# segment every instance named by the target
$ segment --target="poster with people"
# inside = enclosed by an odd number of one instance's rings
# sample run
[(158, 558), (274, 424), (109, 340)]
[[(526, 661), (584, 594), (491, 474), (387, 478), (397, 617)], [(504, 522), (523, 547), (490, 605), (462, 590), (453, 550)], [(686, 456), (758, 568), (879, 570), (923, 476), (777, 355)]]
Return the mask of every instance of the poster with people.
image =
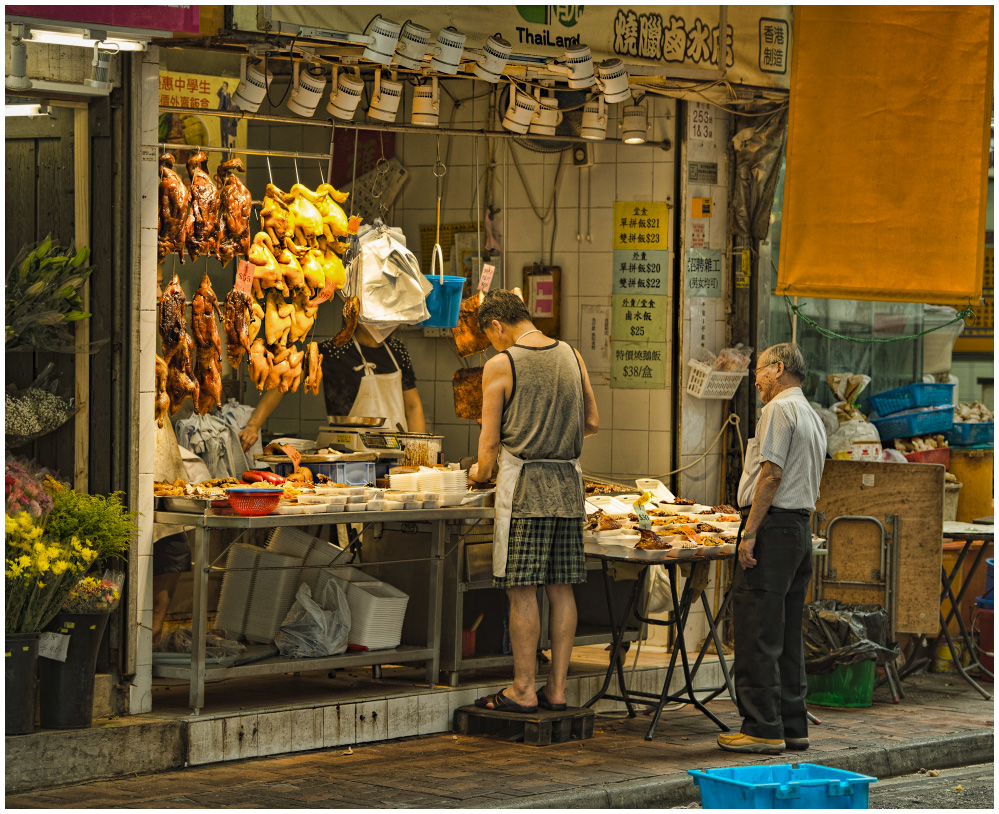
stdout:
[[(214, 175), (220, 162), (239, 155), (246, 166), (246, 156), (239, 153), (247, 144), (247, 122), (239, 118), (239, 112), (233, 102), (238, 77), (219, 76), (183, 73), (170, 70), (161, 70), (159, 74), (159, 107), (191, 108), (191, 112), (160, 112), (158, 140), (162, 144), (184, 145), (190, 149), (173, 149), (178, 169), (184, 167), (187, 160), (203, 147), (224, 148), (230, 152), (207, 151), (209, 174)], [(200, 115), (194, 110), (234, 111), (235, 116)]]

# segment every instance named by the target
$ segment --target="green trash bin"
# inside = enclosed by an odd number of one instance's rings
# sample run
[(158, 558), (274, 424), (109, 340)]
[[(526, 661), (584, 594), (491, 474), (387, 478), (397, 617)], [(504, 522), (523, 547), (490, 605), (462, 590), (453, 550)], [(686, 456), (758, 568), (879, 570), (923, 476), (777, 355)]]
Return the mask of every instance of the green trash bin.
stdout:
[(876, 660), (872, 659), (853, 664), (839, 665), (829, 674), (807, 674), (807, 694), (805, 700), (806, 704), (820, 706), (856, 708), (870, 707), (872, 703), (876, 668)]

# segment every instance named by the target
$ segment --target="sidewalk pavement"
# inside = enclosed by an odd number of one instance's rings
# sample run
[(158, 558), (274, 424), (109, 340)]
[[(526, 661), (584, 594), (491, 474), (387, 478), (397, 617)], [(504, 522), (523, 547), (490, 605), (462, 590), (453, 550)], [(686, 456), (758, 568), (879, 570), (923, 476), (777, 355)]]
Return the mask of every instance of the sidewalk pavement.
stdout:
[[(823, 723), (810, 727), (811, 750), (770, 758), (721, 752), (715, 742), (719, 730), (702, 714), (689, 706), (665, 710), (652, 743), (644, 740), (650, 719), (645, 713), (629, 720), (624, 710), (598, 714), (592, 738), (536, 748), (482, 736), (437, 735), (204, 766), (5, 796), (7, 808), (405, 808), (631, 808), (683, 806), (700, 800), (687, 770), (764, 763), (812, 762), (881, 777), (993, 761), (994, 707), (955, 675), (921, 673), (902, 683), (907, 697), (896, 706), (885, 688), (876, 689), (874, 706), (861, 709), (811, 708)], [(728, 698), (711, 701), (709, 709), (736, 730), (740, 719)]]

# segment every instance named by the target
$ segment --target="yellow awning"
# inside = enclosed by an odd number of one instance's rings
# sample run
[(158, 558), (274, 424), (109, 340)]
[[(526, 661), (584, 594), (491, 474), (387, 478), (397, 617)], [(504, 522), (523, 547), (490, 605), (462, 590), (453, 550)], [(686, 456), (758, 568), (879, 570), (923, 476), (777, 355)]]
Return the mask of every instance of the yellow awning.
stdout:
[(790, 104), (777, 293), (797, 296), (951, 304), (969, 297), (977, 304), (982, 288), (988, 162), (993, 80), (993, 6), (795, 6)]

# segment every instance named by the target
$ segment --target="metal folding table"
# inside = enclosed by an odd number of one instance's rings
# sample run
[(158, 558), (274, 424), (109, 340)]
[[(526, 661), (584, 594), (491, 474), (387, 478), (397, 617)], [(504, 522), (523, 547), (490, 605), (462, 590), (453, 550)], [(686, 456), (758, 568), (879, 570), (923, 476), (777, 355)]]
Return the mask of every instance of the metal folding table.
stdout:
[[(968, 630), (960, 613), (960, 603), (965, 595), (974, 575), (984, 559), (987, 548), (986, 544), (994, 541), (994, 525), (977, 524), (948, 521), (943, 523), (943, 539), (963, 541), (963, 546), (950, 573), (942, 565), (941, 570), (942, 585), (940, 619), (941, 630), (933, 640), (931, 652), (935, 652), (942, 636), (946, 642), (954, 665), (960, 676), (986, 699), (991, 700), (993, 696), (969, 676), (968, 669), (976, 667), (992, 679), (994, 674), (982, 666), (977, 658), (967, 665), (962, 664), (961, 655), (949, 630), (949, 622), (956, 620), (960, 632), (958, 637), (963, 643), (966, 653), (976, 652), (972, 636)], [(975, 542), (981, 543), (960, 589), (955, 597), (951, 587), (957, 575), (962, 573), (962, 567)], [(907, 666), (904, 675), (908, 675), (927, 664), (928, 659), (920, 659)], [(949, 600), (950, 607), (945, 617), (942, 608), (943, 600)], [(925, 636), (920, 636), (917, 647), (925, 641)]]
[[(694, 695), (693, 682), (696, 668), (692, 670), (688, 660), (684, 632), (692, 601), (692, 579), (687, 579), (679, 596), (676, 587), (677, 569), (682, 563), (693, 564), (733, 558), (731, 554), (682, 558), (671, 556), (668, 551), (648, 551), (626, 547), (605, 547), (587, 540), (584, 545), (586, 557), (599, 561), (602, 567), (607, 599), (609, 619), (614, 638), (608, 667), (602, 687), (583, 705), (588, 708), (603, 698), (624, 701), (630, 718), (637, 716), (632, 704), (633, 698), (643, 698), (655, 701), (655, 711), (645, 740), (651, 740), (666, 703), (689, 703), (694, 706), (725, 732), (730, 730)], [(657, 694), (628, 689), (620, 653), (627, 625), (633, 614), (636, 619), (647, 624), (674, 626), (676, 635), (661, 693)], [(638, 599), (647, 577), (649, 565), (662, 565), (668, 570), (670, 578), (670, 592), (673, 609), (670, 620), (648, 618), (638, 612)], [(615, 563), (627, 563), (641, 566), (639, 577), (635, 582), (624, 612), (620, 619), (615, 619), (611, 596), (611, 577), (608, 566)], [(714, 640), (727, 684), (731, 686), (721, 644), (712, 616), (709, 611), (706, 615), (710, 633)], [(679, 690), (670, 693), (670, 687), (679, 654), (685, 682)], [(616, 671), (621, 695), (607, 692)]]

